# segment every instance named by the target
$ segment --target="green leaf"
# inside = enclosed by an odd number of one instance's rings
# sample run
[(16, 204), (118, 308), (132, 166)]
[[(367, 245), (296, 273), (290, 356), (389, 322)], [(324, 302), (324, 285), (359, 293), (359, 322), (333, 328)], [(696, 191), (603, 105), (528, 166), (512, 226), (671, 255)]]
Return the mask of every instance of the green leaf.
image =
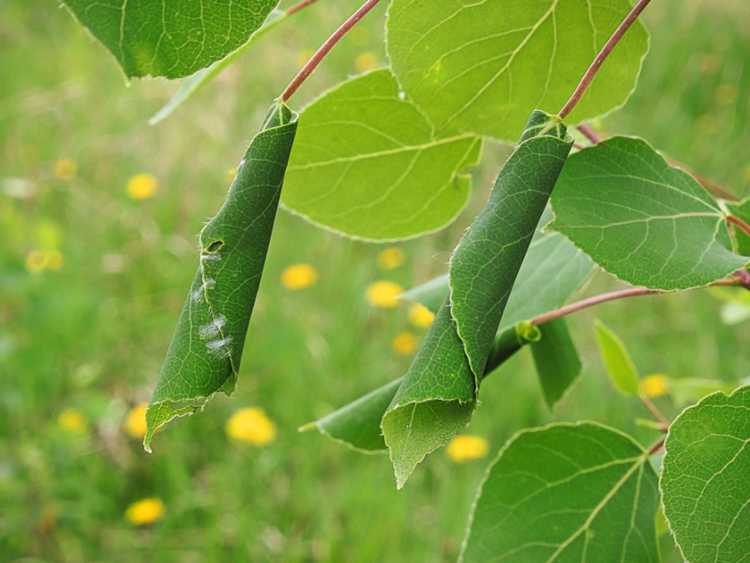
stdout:
[(209, 67), (201, 69), (182, 80), (176, 92), (161, 109), (149, 119), (149, 125), (155, 125), (172, 115), (178, 108), (217, 76), (240, 56), (244, 53), (260, 38), (275, 27), (282, 21), (288, 17), (288, 13), (280, 10), (273, 10), (264, 23), (250, 38), (246, 43), (222, 59), (213, 63)]
[(163, 0), (159, 2), (148, 0), (62, 0), (75, 16), (115, 57), (128, 77), (159, 76), (174, 78), (188, 76), (224, 57), (245, 43), (253, 32), (259, 28), (279, 0), (240, 0), (236, 2), (196, 2), (192, 0)]
[[(440, 133), (468, 132), (503, 139), (516, 139), (530, 111), (535, 108), (557, 113), (595, 56), (631, 8), (629, 0), (604, 0), (597, 2), (546, 0), (531, 2), (512, 0), (469, 2), (462, 0), (393, 0), (388, 15), (387, 48), (394, 72), (407, 93), (432, 121)], [(607, 112), (624, 103), (633, 90), (648, 47), (648, 34), (637, 21), (612, 53), (570, 118), (570, 122), (579, 122)]]
[(451, 295), (445, 300), (436, 317), (382, 422), (383, 433), (394, 468), (398, 488), (402, 486), (417, 464), (428, 454), (445, 443), (469, 422), (474, 408), (479, 381), (485, 370), (506, 303), (532, 238), (572, 143), (568, 138), (563, 125), (543, 112), (535, 111), (531, 116), (521, 141), (502, 169), (488, 202), (469, 228), (453, 254), (450, 273)]
[[(302, 427), (301, 431), (316, 429), (322, 434), (332, 439), (364, 453), (376, 453), (387, 449), (381, 430), (381, 422), (386, 411), (402, 382), (402, 377), (379, 388), (340, 408), (323, 418)], [(484, 376), (488, 375), (528, 343), (537, 341), (541, 334), (536, 327), (523, 324), (505, 331), (497, 337)]]
[(275, 106), (262, 130), (255, 136), (239, 167), (224, 204), (216, 216), (204, 226), (199, 237), (200, 251), (199, 266), (182, 311), (147, 412), (148, 429), (143, 446), (150, 452), (150, 443), (155, 432), (174, 418), (191, 414), (201, 409), (212, 395), (220, 390), (228, 394), (234, 391), (246, 334), (261, 276), (277, 209), (281, 187), (297, 124), (297, 116), (285, 106)]
[(376, 241), (403, 239), (438, 230), (454, 220), (467, 202), (471, 181), (464, 171), (478, 163), (482, 141), (473, 135), (436, 136), (431, 125), (416, 107), (402, 95), (392, 74), (386, 68), (356, 77), (332, 89), (304, 110), (284, 189), (283, 206), (314, 223), (351, 237)]
[[(742, 220), (746, 223), (750, 224), (750, 198), (747, 198), (742, 201), (737, 203), (727, 203), (727, 207), (730, 213)], [(750, 256), (750, 236), (746, 233), (735, 226), (732, 229), (737, 245), (737, 250), (741, 255)]]
[(667, 439), (661, 484), (665, 514), (672, 532), (685, 560), (695, 563), (737, 562), (747, 559), (750, 547), (750, 481), (750, 387), (742, 387), (730, 395), (715, 393), (681, 413), (670, 427)]
[(707, 285), (745, 266), (750, 259), (733, 254), (724, 212), (694, 179), (681, 170), (670, 167), (664, 159), (642, 139), (614, 137), (571, 156), (561, 176), (552, 199), (555, 216), (551, 228), (563, 233), (607, 271), (631, 284), (667, 290), (685, 289)]
[(627, 395), (637, 395), (639, 391), (639, 385), (640, 377), (638, 371), (621, 339), (610, 329), (597, 319), (596, 324), (596, 337), (602, 359), (611, 381), (616, 389)]
[(669, 393), (673, 399), (676, 405), (680, 406), (698, 401), (710, 394), (721, 391), (727, 393), (731, 392), (737, 385), (716, 379), (696, 378), (669, 378), (668, 383)]
[(655, 517), (659, 502), (656, 476), (648, 460), (648, 454), (629, 437), (613, 429), (589, 422), (577, 424), (557, 424), (521, 432), (508, 442), (489, 469), (475, 502), (460, 560), (466, 563), (497, 561), (525, 563), (582, 561), (601, 562), (644, 563), (659, 561), (655, 530)]
[(565, 319), (557, 319), (538, 327), (541, 331), (541, 337), (539, 341), (531, 344), (531, 349), (542, 390), (547, 406), (552, 410), (580, 375), (582, 364), (576, 346), (572, 339)]

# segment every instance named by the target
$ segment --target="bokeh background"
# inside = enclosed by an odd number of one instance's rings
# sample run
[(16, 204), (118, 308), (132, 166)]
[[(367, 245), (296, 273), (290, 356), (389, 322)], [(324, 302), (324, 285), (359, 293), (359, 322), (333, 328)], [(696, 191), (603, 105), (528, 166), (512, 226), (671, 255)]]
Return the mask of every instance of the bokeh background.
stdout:
[[(598, 419), (652, 442), (654, 433), (635, 424), (644, 407), (611, 391), (593, 341), (592, 319), (597, 314), (623, 337), (642, 372), (737, 381), (750, 375), (749, 325), (722, 323), (722, 302), (706, 291), (610, 304), (577, 316), (571, 323), (586, 364), (582, 380), (554, 414), (544, 408), (529, 357), (523, 352), (487, 381), (470, 433), (475, 460), (463, 462), (442, 451), (430, 456), (401, 493), (396, 491), (387, 457), (359, 455), (314, 433), (299, 433), (296, 428), (404, 372), (423, 329), (409, 321), (408, 307), (378, 308), (365, 299), (369, 285), (382, 280), (408, 287), (445, 271), (449, 252), (485, 196), (508, 147), (488, 144), (469, 210), (445, 232), (389, 249), (336, 238), (280, 211), (235, 396), (214, 398), (202, 414), (178, 422), (156, 437), (154, 455), (145, 454), (140, 444), (140, 404), (147, 401), (196, 263), (195, 235), (222, 202), (231, 173), (270, 103), (310, 53), (359, 1), (323, 1), (279, 27), (168, 120), (152, 128), (146, 122), (176, 88), (163, 80), (137, 81), (127, 87), (113, 59), (64, 11), (48, 0), (0, 0), (0, 561), (133, 561), (438, 562), (455, 560), (476, 486), (493, 455), (517, 429), (554, 420)], [(644, 136), (658, 148), (740, 195), (750, 192), (750, 7), (745, 0), (658, 0), (646, 11), (653, 44), (636, 94), (624, 109), (595, 125), (606, 131)], [(294, 101), (298, 107), (343, 78), (386, 62), (382, 41), (384, 9), (382, 5), (341, 44)], [(614, 282), (600, 273), (586, 291), (610, 288)], [(666, 561), (677, 561), (668, 535), (661, 540)], [(671, 397), (655, 398), (667, 413), (677, 412)], [(307, 264), (300, 277), (283, 273), (293, 264)]]

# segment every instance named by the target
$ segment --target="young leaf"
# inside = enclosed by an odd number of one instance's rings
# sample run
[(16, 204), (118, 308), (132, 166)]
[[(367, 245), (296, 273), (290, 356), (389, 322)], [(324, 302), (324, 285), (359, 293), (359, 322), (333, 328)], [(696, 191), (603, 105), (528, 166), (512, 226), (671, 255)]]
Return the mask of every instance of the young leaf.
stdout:
[(199, 266), (182, 311), (147, 412), (148, 429), (143, 445), (149, 451), (153, 435), (161, 427), (174, 418), (191, 414), (201, 409), (213, 394), (220, 391), (230, 394), (234, 389), (247, 330), (260, 280), (277, 209), (281, 187), (297, 124), (297, 116), (285, 106), (275, 106), (261, 131), (252, 140), (225, 201), (218, 213), (201, 231), (199, 238), (200, 249)]
[[(730, 213), (742, 220), (746, 223), (750, 224), (750, 198), (748, 198), (738, 203), (727, 203), (727, 207)], [(737, 244), (737, 250), (741, 255), (750, 256), (750, 235), (739, 229), (736, 226), (732, 228)]]
[(655, 517), (659, 502), (656, 476), (648, 461), (648, 453), (626, 435), (595, 423), (557, 424), (521, 432), (508, 442), (491, 466), (478, 492), (460, 558), (465, 563), (496, 561), (525, 563), (573, 561), (647, 563), (659, 561), (655, 530)]
[(530, 344), (540, 383), (547, 406), (552, 409), (580, 375), (582, 364), (576, 347), (571, 336), (565, 319), (557, 319), (538, 327), (541, 331), (540, 341)]
[[(469, 2), (461, 0), (392, 0), (388, 18), (387, 48), (394, 72), (407, 93), (423, 110), (442, 133), (470, 132), (502, 139), (516, 139), (523, 127), (525, 118), (534, 107), (557, 112), (595, 56), (631, 8), (629, 0), (605, 0), (597, 2), (546, 0), (535, 2), (508, 0)], [(634, 88), (642, 61), (648, 49), (648, 36), (642, 25), (637, 22), (614, 50), (571, 117), (571, 121), (581, 121), (609, 111), (624, 103)]]
[(608, 374), (615, 388), (627, 395), (638, 395), (640, 376), (622, 340), (612, 331), (601, 322), (596, 320), (596, 337), (602, 359)]
[(402, 486), (417, 464), (428, 454), (444, 444), (470, 420), (480, 379), (484, 372), (507, 300), (533, 235), (572, 143), (567, 136), (563, 124), (542, 112), (534, 111), (520, 143), (503, 167), (487, 204), (470, 227), (452, 257), (450, 277), (451, 295), (445, 300), (382, 422), (383, 435), (394, 467), (398, 488)]
[(310, 221), (351, 237), (376, 241), (403, 239), (438, 230), (452, 221), (467, 203), (471, 178), (463, 173), (478, 162), (482, 140), (472, 135), (436, 136), (432, 126), (415, 106), (404, 97), (389, 69), (382, 69), (359, 76), (342, 84), (328, 92), (304, 110), (291, 159), (282, 202), (285, 207)]
[(222, 59), (213, 63), (209, 67), (201, 69), (181, 81), (177, 90), (174, 94), (161, 109), (149, 119), (149, 125), (155, 125), (171, 115), (184, 103), (221, 73), (260, 38), (275, 27), (288, 16), (286, 12), (274, 9), (260, 28), (252, 34), (246, 43)]
[(224, 57), (245, 43), (253, 32), (259, 28), (277, 4), (279, 0), (240, 0), (236, 2), (196, 2), (192, 0), (164, 0), (160, 2), (142, 0), (62, 0), (75, 16), (115, 57), (128, 77), (158, 76), (178, 78), (190, 75)]
[[(302, 427), (301, 431), (316, 429), (324, 435), (364, 453), (374, 453), (387, 449), (380, 426), (387, 409), (400, 386), (403, 378), (399, 378), (379, 388), (340, 408), (323, 418)], [(512, 328), (497, 336), (484, 376), (488, 375), (528, 343), (537, 341), (541, 334), (535, 327), (527, 326), (523, 323), (517, 327)]]
[[(518, 274), (499, 327), (500, 333), (522, 321), (529, 320), (538, 315), (561, 307), (581, 286), (592, 273), (593, 263), (585, 253), (578, 249), (565, 237), (558, 233), (542, 230), (552, 218), (551, 212), (545, 211)], [(449, 293), (449, 278), (446, 274), (409, 290), (402, 295), (403, 299), (421, 303), (435, 313)]]
[(699, 184), (685, 172), (672, 167), (642, 139), (614, 137), (571, 156), (563, 172), (552, 200), (555, 218), (550, 227), (568, 237), (607, 271), (631, 284), (666, 290), (688, 289), (707, 285), (745, 266), (750, 259), (733, 254), (724, 212)]
[(750, 487), (748, 480), (750, 469), (750, 387), (742, 387), (730, 395), (719, 393), (708, 396), (696, 405), (683, 411), (672, 424), (667, 438), (661, 485), (665, 514), (677, 544), (685, 560), (694, 563), (734, 562), (746, 559), (750, 549)]

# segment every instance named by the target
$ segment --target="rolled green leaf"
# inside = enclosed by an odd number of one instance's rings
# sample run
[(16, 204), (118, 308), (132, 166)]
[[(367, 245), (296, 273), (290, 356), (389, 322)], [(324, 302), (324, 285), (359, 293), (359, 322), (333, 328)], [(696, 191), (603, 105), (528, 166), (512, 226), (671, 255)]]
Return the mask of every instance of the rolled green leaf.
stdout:
[[(300, 431), (316, 429), (322, 434), (355, 450), (365, 453), (378, 453), (387, 449), (380, 426), (384, 415), (404, 379), (400, 378), (378, 388), (318, 420), (303, 426)], [(540, 330), (529, 323), (520, 323), (498, 335), (484, 375), (487, 376), (527, 344), (538, 341), (541, 336)]]
[(506, 303), (535, 231), (572, 144), (562, 124), (556, 118), (536, 110), (531, 116), (519, 144), (501, 171), (489, 200), (469, 229), (453, 255), (450, 274), (451, 295), (445, 300), (382, 421), (383, 434), (393, 464), (398, 488), (402, 486), (417, 464), (428, 454), (444, 444), (468, 423), (474, 408), (479, 381), (484, 372)]
[(238, 169), (237, 175), (219, 212), (202, 230), (199, 237), (200, 251), (199, 266), (184, 305), (147, 412), (147, 432), (144, 439), (144, 447), (148, 452), (155, 432), (172, 419), (191, 414), (202, 408), (210, 397), (219, 390), (229, 395), (235, 386), (248, 325), (252, 312), (278, 207), (280, 192), (297, 125), (297, 115), (284, 105), (275, 105), (261, 131), (256, 135)]
[(581, 373), (582, 364), (576, 347), (569, 332), (567, 322), (561, 318), (544, 324), (540, 327), (541, 337), (538, 342), (532, 343), (531, 348), (545, 402), (550, 409), (554, 408)]

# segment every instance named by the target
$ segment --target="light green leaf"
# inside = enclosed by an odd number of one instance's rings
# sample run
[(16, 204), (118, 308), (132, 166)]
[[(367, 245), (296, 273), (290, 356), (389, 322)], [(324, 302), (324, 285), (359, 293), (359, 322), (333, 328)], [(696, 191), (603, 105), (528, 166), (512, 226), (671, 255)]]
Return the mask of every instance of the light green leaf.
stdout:
[[(737, 203), (727, 203), (727, 207), (730, 213), (742, 220), (746, 223), (750, 224), (750, 198), (749, 198)], [(750, 236), (735, 226), (732, 229), (737, 245), (737, 250), (741, 255), (750, 256)]]
[[(407, 93), (432, 121), (438, 131), (451, 134), (467, 132), (503, 139), (515, 139), (520, 133), (529, 112), (535, 108), (557, 113), (595, 56), (631, 8), (629, 0), (603, 0), (596, 2), (564, 0), (498, 0), (479, 2), (460, 0), (392, 0), (388, 18), (387, 48), (394, 72)], [(643, 59), (648, 49), (648, 37), (644, 28), (637, 22), (614, 50), (570, 118), (570, 122), (578, 122), (607, 112), (624, 103), (634, 89)]]
[[(304, 431), (315, 429), (324, 435), (364, 453), (374, 453), (387, 449), (382, 434), (380, 425), (386, 411), (404, 379), (400, 378), (381, 387), (338, 409), (320, 420), (305, 425), (299, 430)], [(522, 323), (497, 336), (484, 376), (486, 377), (528, 343), (538, 341), (541, 335), (540, 331), (527, 323)]]
[(149, 125), (155, 125), (173, 114), (178, 108), (217, 76), (240, 56), (244, 53), (260, 38), (289, 16), (286, 12), (279, 10), (273, 10), (260, 28), (252, 34), (249, 40), (242, 46), (222, 59), (198, 71), (182, 80), (176, 92), (160, 110), (149, 119)]
[(570, 334), (566, 320), (561, 318), (546, 323), (538, 328), (542, 331), (540, 341), (530, 344), (540, 383), (547, 406), (552, 410), (580, 375), (582, 366), (578, 352)]
[(180, 0), (163, 0), (159, 2), (151, 0), (62, 0), (73, 14), (115, 57), (128, 77), (159, 76), (170, 78), (185, 77), (221, 59), (242, 45), (260, 27), (277, 4), (279, 0), (239, 0), (235, 2)]
[(182, 311), (147, 412), (148, 429), (143, 446), (150, 452), (150, 443), (155, 432), (174, 418), (191, 414), (201, 409), (213, 394), (220, 391), (230, 394), (235, 386), (246, 334), (260, 280), (277, 209), (281, 187), (297, 124), (297, 116), (285, 106), (275, 106), (261, 132), (256, 135), (239, 167), (224, 204), (216, 216), (204, 226), (199, 237), (200, 251), (199, 266)]
[(466, 563), (483, 563), (494, 561), (526, 563), (586, 562), (655, 563), (659, 561), (655, 530), (655, 517), (659, 502), (656, 476), (648, 461), (648, 454), (629, 437), (615, 430), (593, 423), (557, 424), (521, 432), (508, 442), (489, 469), (475, 502), (460, 560)]
[(676, 405), (680, 406), (698, 401), (710, 394), (720, 391), (727, 393), (731, 392), (737, 385), (716, 379), (696, 378), (669, 378), (668, 385), (669, 392)]
[(686, 173), (671, 166), (642, 139), (614, 137), (571, 156), (561, 176), (552, 199), (555, 218), (550, 228), (563, 233), (607, 271), (631, 284), (667, 290), (685, 289), (707, 285), (728, 275), (747, 264), (750, 259), (733, 254), (724, 212), (696, 181)]
[(610, 329), (601, 322), (597, 320), (595, 325), (597, 341), (602, 359), (611, 381), (616, 389), (627, 395), (637, 395), (639, 391), (639, 385), (640, 377), (638, 371), (621, 339)]
[(488, 202), (467, 231), (451, 259), (451, 295), (445, 300), (436, 317), (382, 422), (383, 433), (394, 468), (398, 488), (402, 486), (417, 464), (428, 454), (445, 443), (469, 422), (474, 407), (479, 380), (484, 373), (507, 300), (532, 238), (572, 143), (566, 135), (564, 125), (542, 112), (534, 111), (519, 144), (502, 169)]
[(282, 199), (284, 207), (314, 223), (351, 237), (376, 241), (403, 239), (438, 230), (453, 221), (466, 204), (470, 189), (470, 177), (463, 173), (478, 162), (482, 141), (473, 135), (436, 136), (431, 125), (417, 108), (401, 94), (393, 76), (387, 68), (356, 77), (332, 89), (303, 111)]
[(732, 563), (746, 560), (750, 550), (750, 430), (750, 387), (742, 387), (729, 396), (718, 392), (708, 397), (696, 405), (685, 410), (671, 425), (667, 439), (661, 484), (665, 514), (677, 544), (685, 560), (691, 563)]
[[(558, 233), (542, 230), (552, 218), (550, 211), (545, 211), (522, 265), (515, 282), (499, 327), (500, 333), (522, 321), (530, 320), (538, 315), (561, 307), (581, 286), (589, 277), (593, 268), (593, 262), (585, 253), (578, 249), (565, 237)], [(449, 292), (449, 278), (446, 274), (409, 290), (402, 295), (402, 299), (420, 303), (436, 312)]]

